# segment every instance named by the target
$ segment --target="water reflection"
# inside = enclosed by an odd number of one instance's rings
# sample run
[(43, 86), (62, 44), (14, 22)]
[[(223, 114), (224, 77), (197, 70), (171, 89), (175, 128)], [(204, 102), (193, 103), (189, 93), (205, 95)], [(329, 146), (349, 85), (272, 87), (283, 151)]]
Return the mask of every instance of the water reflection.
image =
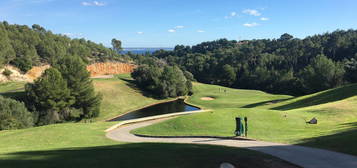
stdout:
[(135, 111), (129, 113), (114, 119), (110, 120), (111, 121), (120, 121), (139, 118), (152, 116), (165, 114), (179, 112), (185, 112), (199, 110), (199, 108), (185, 104), (183, 99), (179, 99), (174, 101), (159, 104), (155, 105), (145, 108)]

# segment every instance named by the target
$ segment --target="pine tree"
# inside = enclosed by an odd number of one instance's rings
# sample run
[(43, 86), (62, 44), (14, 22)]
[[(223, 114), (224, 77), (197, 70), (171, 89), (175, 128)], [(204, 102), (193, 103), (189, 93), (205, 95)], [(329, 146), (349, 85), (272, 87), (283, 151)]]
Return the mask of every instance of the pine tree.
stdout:
[(1, 22), (0, 25), (0, 66), (1, 66), (10, 62), (11, 60), (15, 58), (15, 52), (10, 43), (7, 32), (3, 24)]
[(36, 108), (36, 110), (40, 112), (39, 120), (40, 124), (46, 124), (65, 121), (70, 119), (71, 115), (68, 109), (74, 102), (74, 98), (70, 95), (70, 91), (67, 87), (66, 81), (62, 78), (61, 74), (58, 70), (54, 68), (50, 68), (45, 71), (41, 78), (37, 79), (33, 84), (30, 83), (26, 85), (26, 90), (28, 97), (33, 103)]
[(54, 65), (61, 73), (63, 77), (66, 81), (71, 95), (75, 98), (75, 102), (71, 107), (82, 110), (81, 119), (86, 118), (92, 118), (98, 116), (100, 111), (101, 95), (97, 94), (94, 89), (90, 75), (86, 68), (86, 66), (83, 62), (80, 57), (73, 56), (71, 57), (66, 57), (60, 60)]

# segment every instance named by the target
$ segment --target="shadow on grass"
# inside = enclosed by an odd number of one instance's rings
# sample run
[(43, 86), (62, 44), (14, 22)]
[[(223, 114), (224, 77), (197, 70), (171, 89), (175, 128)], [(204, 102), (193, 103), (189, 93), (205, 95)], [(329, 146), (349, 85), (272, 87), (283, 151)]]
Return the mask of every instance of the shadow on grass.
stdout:
[(289, 100), (294, 99), (292, 98), (286, 98), (284, 99), (280, 99), (265, 101), (256, 103), (243, 106), (242, 108), (254, 108), (260, 106), (266, 105), (273, 104)]
[(298, 145), (308, 146), (326, 149), (330, 150), (349, 154), (357, 156), (357, 122), (352, 122), (354, 123), (341, 124), (339, 125), (343, 128), (348, 128), (344, 130), (344, 131), (329, 135), (312, 138), (305, 139), (301, 141)]
[(61, 168), (83, 168), (115, 167), (126, 168), (165, 168), (169, 167), (182, 168), (195, 168), (199, 167), (212, 168), (217, 168), (223, 162), (229, 162), (241, 168), (271, 168), (271, 162), (285, 166), (290, 166), (289, 164), (271, 156), (256, 152), (244, 149), (204, 145), (176, 144), (142, 143), (128, 144), (109, 146), (82, 148), (65, 149), (61, 150), (39, 151), (20, 152), (7, 154), (5, 155), (6, 159), (0, 159), (0, 167), (13, 168), (38, 168), (42, 167)]
[(136, 81), (128, 78), (122, 77), (117, 77), (121, 80), (125, 81), (125, 84), (132, 89), (139, 92), (140, 93), (146, 97), (153, 98), (158, 100), (162, 100), (164, 99), (151, 93), (143, 90), (138, 87), (135, 82)]
[[(317, 105), (341, 100), (357, 95), (357, 84), (352, 84), (342, 87), (338, 88), (325, 91), (326, 92), (319, 93), (310, 97), (303, 99), (287, 104), (272, 108), (270, 109), (275, 110), (284, 110), (282, 111), (300, 108)], [(265, 105), (273, 104), (293, 99), (295, 98), (289, 98), (285, 99), (279, 99), (270, 101), (266, 101), (247, 105), (242, 108), (252, 108)]]
[(9, 92), (6, 92), (0, 93), (0, 97), (1, 96), (8, 98), (11, 98), (19, 101), (23, 101), (26, 96), (26, 93), (23, 91), (13, 91)]
[(299, 100), (295, 102), (273, 108), (271, 109), (275, 110), (289, 110), (299, 108), (316, 105), (321, 104), (338, 101), (344, 99), (357, 95), (357, 84), (351, 84), (353, 85), (349, 85), (342, 87), (326, 91), (315, 95), (305, 99)]

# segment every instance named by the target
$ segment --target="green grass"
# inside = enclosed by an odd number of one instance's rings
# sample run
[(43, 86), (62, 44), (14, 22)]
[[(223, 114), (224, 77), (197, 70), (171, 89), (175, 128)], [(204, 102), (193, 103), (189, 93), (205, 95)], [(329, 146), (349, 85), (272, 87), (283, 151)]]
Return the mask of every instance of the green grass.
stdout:
[(2, 93), (14, 91), (23, 91), (24, 87), (24, 84), (26, 83), (20, 82), (9, 82), (5, 83), (0, 83), (0, 93)]
[(127, 74), (119, 75), (112, 79), (94, 79), (94, 85), (97, 91), (103, 94), (103, 99), (101, 107), (101, 111), (100, 116), (95, 119), (100, 121), (109, 119), (129, 111), (135, 110), (144, 106), (161, 102), (171, 100), (167, 99), (160, 100), (145, 96), (141, 91), (133, 86), (130, 81), (131, 77)]
[(357, 84), (353, 84), (345, 86), (320, 92), (314, 94), (303, 96), (278, 103), (267, 103), (262, 106), (258, 107), (261, 108), (267, 108), (277, 110), (289, 110), (306, 107), (317, 105), (321, 105), (322, 104), (335, 102), (349, 98), (354, 96), (357, 95)]
[[(179, 144), (147, 143), (142, 143), (130, 144), (113, 141), (105, 137), (104, 130), (119, 122), (102, 122), (104, 120), (134, 109), (154, 103), (167, 100), (158, 100), (145, 96), (130, 84), (130, 77), (127, 75), (120, 75), (119, 78), (111, 79), (95, 79), (94, 83), (97, 91), (100, 91), (103, 95), (102, 113), (97, 120), (97, 122), (89, 123), (73, 123), (57, 124), (18, 130), (0, 131), (0, 167), (13, 168), (27, 168), (50, 167), (56, 168), (69, 167), (83, 168), (100, 167), (119, 167), (126, 168), (141, 167), (158, 168), (175, 167), (179, 168), (210, 167), (218, 167), (221, 162), (229, 162), (241, 167), (268, 167), (273, 162), (283, 167), (289, 164), (271, 156), (249, 150), (219, 146)], [(23, 83), (10, 83), (0, 85), (0, 90), (4, 92), (8, 95), (23, 91)]]
[[(271, 95), (257, 91), (227, 89), (226, 93), (219, 93), (218, 86), (199, 84), (195, 86), (195, 94), (188, 102), (208, 108), (213, 109), (213, 112), (203, 113), (180, 117), (133, 131), (134, 133), (148, 135), (187, 135), (234, 136), (235, 122), (234, 118), (237, 116), (247, 116), (249, 120), (249, 129), (248, 134), (250, 138), (267, 141), (306, 145), (328, 149), (357, 155), (357, 145), (355, 142), (357, 138), (357, 100), (356, 91), (357, 85), (352, 85), (323, 92), (296, 98), (280, 95)], [(304, 122), (314, 117), (318, 119), (318, 125), (308, 125)], [(215, 97), (216, 99), (212, 101), (206, 101), (199, 99), (206, 96)]]
[[(213, 109), (226, 108), (234, 108), (243, 107), (248, 105), (265, 101), (283, 100), (288, 99), (293, 97), (285, 95), (275, 95), (266, 93), (261, 91), (253, 90), (249, 90), (235, 89), (223, 87), (215, 85), (211, 85), (198, 83), (194, 83), (193, 87), (194, 91), (194, 95), (189, 98), (189, 102), (193, 104), (201, 106), (205, 108)], [(215, 100), (209, 101), (204, 101), (200, 99), (203, 97), (210, 97), (215, 98)]]

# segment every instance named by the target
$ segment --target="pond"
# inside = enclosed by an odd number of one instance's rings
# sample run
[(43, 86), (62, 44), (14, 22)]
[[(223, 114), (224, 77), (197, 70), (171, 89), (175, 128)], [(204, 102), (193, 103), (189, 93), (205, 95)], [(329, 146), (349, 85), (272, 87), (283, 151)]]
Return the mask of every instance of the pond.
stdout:
[(200, 110), (199, 108), (186, 104), (183, 99), (178, 99), (178, 100), (162, 103), (154, 105), (141, 109), (125, 114), (116, 118), (109, 120), (112, 121), (122, 121), (127, 120), (140, 118), (158, 115), (173, 113), (178, 112), (186, 112)]

